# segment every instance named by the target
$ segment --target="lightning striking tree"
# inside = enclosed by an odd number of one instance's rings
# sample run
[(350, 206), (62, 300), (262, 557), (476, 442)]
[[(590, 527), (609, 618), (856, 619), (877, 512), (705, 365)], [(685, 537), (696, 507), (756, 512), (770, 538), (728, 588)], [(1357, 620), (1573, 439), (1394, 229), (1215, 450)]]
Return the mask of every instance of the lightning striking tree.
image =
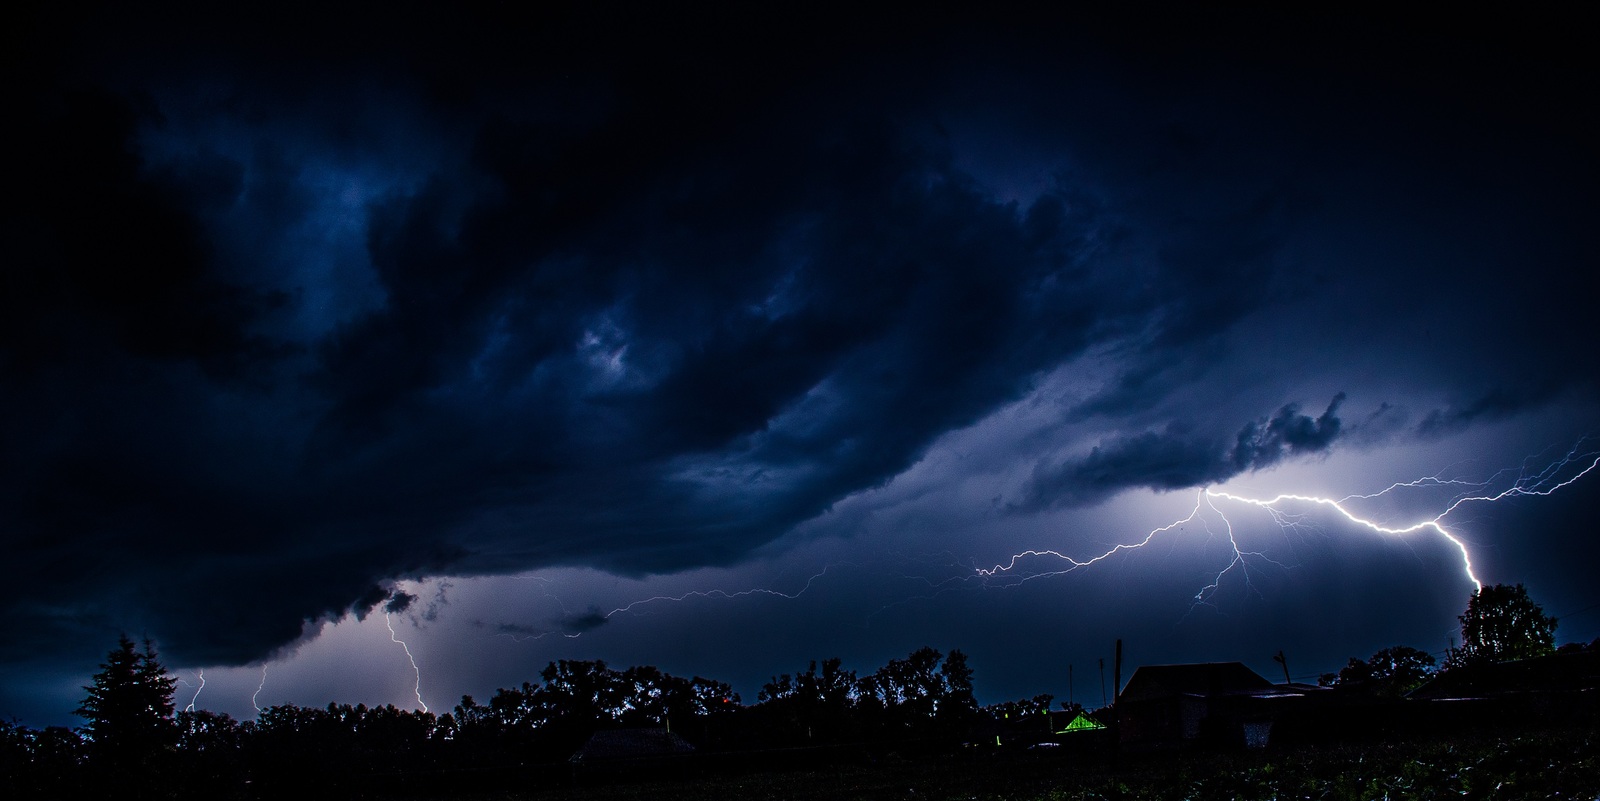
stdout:
[(1538, 604), (1532, 601), (1523, 585), (1497, 585), (1483, 587), (1471, 596), (1466, 610), (1459, 618), (1461, 624), (1462, 646), (1451, 655), (1451, 666), (1479, 662), (1500, 662), (1541, 656), (1554, 652), (1554, 632), (1558, 621), (1554, 617), (1546, 615)]

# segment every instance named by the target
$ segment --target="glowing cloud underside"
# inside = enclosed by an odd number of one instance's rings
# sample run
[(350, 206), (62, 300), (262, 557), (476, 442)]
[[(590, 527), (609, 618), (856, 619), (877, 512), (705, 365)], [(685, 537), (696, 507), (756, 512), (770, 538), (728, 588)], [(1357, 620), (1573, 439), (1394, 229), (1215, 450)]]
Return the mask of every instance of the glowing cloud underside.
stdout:
[[(1192, 607), (1211, 603), (1227, 578), (1237, 570), (1249, 588), (1251, 570), (1263, 563), (1288, 568), (1258, 551), (1247, 550), (1236, 536), (1234, 524), (1226, 511), (1230, 505), (1265, 511), (1282, 530), (1307, 527), (1306, 512), (1318, 509), (1331, 510), (1354, 527), (1381, 537), (1400, 538), (1423, 536), (1440, 538), (1459, 554), (1461, 575), (1479, 589), (1483, 588), (1468, 541), (1447, 525), (1452, 515), (1471, 505), (1492, 504), (1517, 498), (1549, 496), (1576, 483), (1600, 467), (1600, 437), (1585, 436), (1564, 453), (1533, 470), (1529, 467), (1540, 457), (1530, 457), (1521, 467), (1502, 470), (1481, 481), (1429, 476), (1393, 484), (1375, 492), (1337, 498), (1291, 492), (1258, 498), (1210, 487), (1197, 489), (1194, 506), (1186, 516), (1147, 531), (1135, 541), (1120, 543), (1090, 555), (1074, 556), (1055, 549), (1029, 549), (1011, 555), (1006, 561), (984, 569), (951, 560), (943, 564), (956, 572), (939, 579), (903, 576), (923, 583), (932, 593), (906, 596), (880, 609), (965, 588), (1000, 589), (1087, 569), (1113, 558), (1145, 547), (1193, 522), (1199, 525), (1213, 541), (1227, 542), (1227, 562), (1194, 594)], [(565, 621), (553, 630), (503, 624), (500, 634), (521, 641), (557, 633), (573, 639), (618, 617), (640, 614), (648, 607), (700, 599), (729, 601), (762, 596), (793, 600), (816, 590), (833, 569), (842, 566), (867, 567), (854, 562), (837, 562), (824, 567), (791, 592), (761, 586), (735, 591), (715, 589), (646, 597), (602, 612), (598, 609), (577, 616), (562, 602)], [(393, 613), (385, 610), (384, 619), (391, 641), (401, 647), (414, 674), (413, 694), (420, 711), (430, 711), (421, 693), (422, 675), (414, 654), (393, 626)], [(258, 685), (249, 700), (258, 713), (268, 674), (264, 663)], [(206, 682), (203, 672), (197, 672), (195, 690), (185, 709), (194, 710)], [(546, 596), (561, 601), (547, 590), (551, 580), (535, 576), (518, 577), (546, 584)], [(1392, 511), (1392, 507), (1419, 507), (1425, 507), (1424, 513)], [(1386, 505), (1391, 509), (1380, 516), (1363, 508)]]
[[(1000, 588), (1083, 570), (1122, 554), (1144, 548), (1162, 536), (1196, 521), (1214, 538), (1220, 533), (1212, 529), (1206, 513), (1221, 521), (1220, 539), (1226, 540), (1230, 554), (1227, 563), (1194, 596), (1195, 604), (1208, 604), (1229, 574), (1239, 570), (1248, 584), (1252, 562), (1287, 568), (1259, 551), (1246, 550), (1235, 535), (1233, 522), (1222, 508), (1228, 503), (1264, 509), (1282, 529), (1298, 527), (1301, 509), (1326, 506), (1356, 526), (1386, 537), (1429, 535), (1441, 538), (1460, 554), (1462, 576), (1477, 588), (1482, 588), (1468, 543), (1445, 525), (1449, 516), (1465, 506), (1528, 496), (1547, 496), (1576, 482), (1600, 466), (1600, 451), (1591, 448), (1592, 438), (1584, 437), (1565, 453), (1538, 470), (1502, 470), (1482, 481), (1442, 478), (1436, 475), (1394, 484), (1379, 491), (1336, 498), (1288, 493), (1266, 498), (1254, 498), (1209, 487), (1198, 489), (1195, 505), (1187, 516), (1153, 529), (1136, 541), (1118, 544), (1097, 554), (1075, 557), (1054, 549), (1030, 549), (1013, 554), (1007, 561), (931, 584), (937, 595), (975, 582), (985, 587)], [(1431, 512), (1400, 524), (1383, 521), (1356, 509), (1361, 504), (1408, 489), (1455, 488), (1458, 492)], [(794, 600), (805, 594), (836, 565), (829, 565), (808, 579), (797, 591), (787, 592), (759, 587), (737, 591), (699, 590), (676, 595), (660, 595), (638, 600), (605, 612), (602, 619), (638, 611), (640, 607), (699, 599), (733, 599), (761, 595)], [(1064, 566), (1039, 568), (1038, 560), (1051, 560)], [(579, 637), (582, 632), (561, 632), (568, 637)]]
[[(1462, 538), (1445, 527), (1446, 518), (1467, 504), (1498, 502), (1516, 497), (1549, 495), (1576, 482), (1600, 465), (1600, 451), (1586, 450), (1590, 440), (1586, 437), (1542, 469), (1531, 473), (1525, 466), (1504, 489), (1490, 490), (1513, 471), (1501, 471), (1483, 482), (1472, 482), (1435, 476), (1394, 484), (1376, 493), (1335, 498), (1286, 493), (1269, 498), (1253, 498), (1205, 487), (1198, 492), (1195, 507), (1187, 517), (1149, 531), (1140, 541), (1116, 545), (1100, 554), (1078, 559), (1055, 550), (1028, 550), (1013, 554), (1007, 562), (975, 573), (986, 579), (1015, 574), (1019, 582), (1081, 570), (1124, 552), (1143, 548), (1162, 534), (1201, 518), (1202, 510), (1209, 509), (1223, 522), (1232, 558), (1195, 597), (1197, 604), (1208, 601), (1228, 574), (1235, 570), (1248, 571), (1251, 559), (1272, 562), (1262, 553), (1243, 550), (1234, 536), (1233, 524), (1216, 502), (1225, 501), (1265, 509), (1279, 526), (1289, 529), (1296, 522), (1289, 509), (1316, 505), (1330, 508), (1352, 523), (1383, 536), (1404, 536), (1428, 532), (1449, 542), (1460, 553), (1463, 576), (1481, 590), (1482, 584), (1475, 571), (1471, 552)], [(1351, 506), (1406, 489), (1460, 487), (1465, 489), (1447, 502), (1437, 513), (1402, 525), (1388, 525), (1352, 510)], [(1040, 558), (1064, 561), (1067, 567), (1041, 571), (1023, 571), (1023, 565)]]

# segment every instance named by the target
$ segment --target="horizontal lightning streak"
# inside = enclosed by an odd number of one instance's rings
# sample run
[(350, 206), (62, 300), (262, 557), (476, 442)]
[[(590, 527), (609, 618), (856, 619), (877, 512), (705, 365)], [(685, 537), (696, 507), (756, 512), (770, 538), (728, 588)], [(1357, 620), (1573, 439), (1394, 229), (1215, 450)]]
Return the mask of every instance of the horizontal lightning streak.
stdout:
[(733, 592), (717, 589), (706, 591), (692, 591), (676, 596), (661, 595), (639, 600), (605, 613), (604, 617), (608, 619), (617, 614), (631, 611), (638, 606), (660, 602), (680, 602), (693, 598), (705, 598), (732, 599), (754, 595), (767, 595), (792, 600), (799, 598), (812, 588), (814, 582), (826, 575), (834, 565), (827, 565), (819, 572), (811, 576), (800, 589), (793, 593), (788, 593), (760, 587)]
[[(1585, 436), (1562, 456), (1532, 474), (1525, 466), (1511, 486), (1494, 493), (1485, 490), (1510, 471), (1501, 471), (1482, 483), (1433, 476), (1394, 484), (1376, 493), (1345, 496), (1341, 499), (1286, 493), (1269, 498), (1253, 498), (1208, 487), (1198, 491), (1196, 505), (1187, 517), (1152, 530), (1137, 542), (1118, 544), (1092, 558), (1078, 559), (1055, 550), (1030, 549), (1012, 555), (1007, 562), (973, 572), (978, 578), (987, 579), (1017, 571), (1016, 583), (1063, 574), (1088, 567), (1119, 554), (1148, 546), (1157, 536), (1196, 520), (1209, 531), (1201, 509), (1210, 509), (1224, 523), (1231, 556), (1227, 565), (1195, 597), (1196, 603), (1205, 602), (1218, 588), (1227, 574), (1237, 569), (1243, 572), (1248, 585), (1250, 558), (1277, 564), (1260, 552), (1243, 550), (1235, 536), (1232, 523), (1216, 502), (1221, 500), (1264, 509), (1282, 528), (1294, 525), (1295, 518), (1282, 507), (1292, 505), (1310, 505), (1331, 508), (1351, 523), (1382, 535), (1401, 536), (1430, 531), (1448, 542), (1460, 553), (1463, 575), (1480, 590), (1482, 586), (1466, 542), (1445, 526), (1446, 518), (1466, 504), (1491, 503), (1522, 496), (1547, 496), (1579, 480), (1600, 466), (1600, 451), (1585, 450), (1591, 438)], [(1373, 499), (1404, 488), (1465, 487), (1471, 490), (1454, 498), (1436, 515), (1402, 525), (1389, 525), (1360, 515), (1346, 505), (1352, 501)], [(1032, 572), (1018, 570), (1023, 563), (1038, 558), (1054, 558), (1068, 563), (1063, 569)]]
[[(987, 568), (960, 566), (961, 573), (938, 580), (920, 579), (933, 591), (885, 605), (867, 618), (900, 604), (944, 594), (975, 583), (987, 588), (1003, 576), (1006, 587), (1087, 569), (1116, 556), (1147, 547), (1164, 535), (1190, 524), (1198, 524), (1211, 538), (1227, 543), (1228, 561), (1194, 596), (1194, 604), (1208, 604), (1230, 574), (1238, 572), (1252, 591), (1251, 574), (1262, 563), (1289, 568), (1261, 551), (1245, 550), (1223, 505), (1226, 501), (1263, 510), (1283, 529), (1300, 525), (1302, 514), (1291, 510), (1298, 506), (1327, 507), (1351, 523), (1381, 535), (1398, 537), (1427, 532), (1442, 538), (1460, 554), (1463, 577), (1478, 588), (1482, 587), (1467, 542), (1444, 525), (1449, 516), (1468, 503), (1491, 503), (1519, 496), (1546, 496), (1574, 483), (1600, 466), (1600, 450), (1585, 450), (1593, 438), (1586, 436), (1559, 458), (1536, 471), (1504, 469), (1482, 482), (1442, 477), (1438, 474), (1395, 484), (1377, 492), (1333, 498), (1287, 492), (1270, 498), (1255, 498), (1210, 487), (1198, 489), (1192, 510), (1184, 517), (1148, 531), (1138, 541), (1115, 544), (1093, 556), (1075, 557), (1056, 549), (1028, 549), (1012, 555), (1006, 561)], [(1398, 525), (1367, 518), (1350, 507), (1353, 503), (1375, 499), (1405, 489), (1442, 489), (1466, 490), (1446, 503), (1436, 515)], [(806, 594), (834, 568), (846, 563), (827, 564), (792, 593), (760, 586), (741, 590), (696, 590), (674, 595), (657, 595), (627, 603), (597, 616), (606, 621), (623, 614), (638, 614), (644, 606), (701, 599), (734, 600), (758, 595), (793, 600)], [(537, 633), (499, 633), (520, 642), (558, 634), (575, 640), (585, 632), (554, 629)], [(1029, 565), (1041, 559), (1064, 562), (1061, 568), (1040, 570)], [(1492, 493), (1487, 488), (1515, 474), (1511, 486)], [(1214, 530), (1209, 518), (1221, 521), (1221, 531)], [(548, 579), (534, 576), (525, 578), (549, 583)], [(559, 597), (546, 592), (569, 612)]]
[[(667, 603), (681, 603), (695, 598), (729, 600), (759, 595), (795, 600), (809, 592), (817, 581), (827, 575), (832, 569), (841, 565), (854, 565), (847, 562), (827, 564), (818, 572), (810, 576), (799, 589), (793, 592), (785, 592), (764, 587), (756, 587), (735, 591), (729, 591), (720, 589), (691, 591), (677, 595), (658, 595), (634, 601), (599, 615), (602, 620), (609, 620), (615, 616), (627, 613), (636, 614), (639, 607)], [(536, 633), (500, 632), (496, 636), (507, 637), (518, 643), (542, 639), (553, 634), (558, 634), (569, 639), (578, 639), (586, 632), (552, 629)], [(559, 597), (547, 592), (544, 596), (554, 599), (562, 608), (563, 612), (569, 612), (565, 604)], [(541, 577), (523, 577), (532, 580), (549, 581)]]

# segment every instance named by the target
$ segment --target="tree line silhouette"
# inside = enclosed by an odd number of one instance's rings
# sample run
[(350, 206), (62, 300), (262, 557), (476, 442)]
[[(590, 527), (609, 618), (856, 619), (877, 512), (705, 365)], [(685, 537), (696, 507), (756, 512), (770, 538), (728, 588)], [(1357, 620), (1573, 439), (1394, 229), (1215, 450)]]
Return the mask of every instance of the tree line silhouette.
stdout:
[(979, 714), (965, 654), (923, 647), (862, 677), (842, 668), (838, 658), (811, 663), (805, 672), (776, 676), (761, 689), (758, 702), (747, 706), (729, 684), (701, 677), (679, 678), (648, 665), (615, 670), (602, 661), (562, 660), (549, 663), (537, 681), (497, 690), (485, 703), (466, 695), (449, 713), (437, 714), (385, 705), (268, 706), (251, 722), (203, 709), (174, 711), (174, 683), (148, 641), (141, 647), (124, 635), (88, 688), (80, 713), (88, 722), (78, 731), (56, 726), (39, 731), (0, 721), (0, 796), (55, 795), (66, 789), (161, 788), (160, 794), (223, 796), (250, 788), (250, 794), (309, 782), (322, 786), (393, 782), (396, 778), (441, 777), (529, 770), (562, 771), (568, 758), (599, 730), (631, 728), (665, 728), (703, 751), (743, 751), (854, 743), (952, 742), (962, 736)]
[[(0, 797), (59, 796), (76, 792), (119, 797), (257, 797), (306, 787), (497, 787), (534, 776), (570, 777), (567, 761), (595, 732), (619, 729), (666, 729), (704, 753), (745, 754), (799, 748), (878, 747), (939, 749), (974, 740), (996, 740), (996, 732), (1026, 730), (1029, 737), (1049, 736), (1050, 694), (980, 708), (973, 696), (973, 672), (964, 653), (923, 647), (864, 676), (844, 668), (838, 657), (810, 663), (804, 671), (772, 677), (748, 706), (727, 683), (701, 677), (681, 678), (647, 665), (614, 670), (602, 661), (562, 660), (549, 663), (535, 680), (498, 690), (485, 703), (465, 695), (449, 713), (331, 703), (324, 707), (268, 706), (251, 722), (207, 710), (173, 710), (174, 682), (148, 641), (141, 646), (124, 635), (94, 676), (78, 713), (87, 721), (84, 727), (32, 729), (0, 720)], [(1495, 585), (1474, 593), (1461, 620), (1463, 641), (1438, 668), (1430, 654), (1404, 646), (1388, 648), (1322, 678), (1321, 683), (1375, 698), (1397, 699), (1439, 671), (1551, 653), (1555, 623), (1518, 587)]]

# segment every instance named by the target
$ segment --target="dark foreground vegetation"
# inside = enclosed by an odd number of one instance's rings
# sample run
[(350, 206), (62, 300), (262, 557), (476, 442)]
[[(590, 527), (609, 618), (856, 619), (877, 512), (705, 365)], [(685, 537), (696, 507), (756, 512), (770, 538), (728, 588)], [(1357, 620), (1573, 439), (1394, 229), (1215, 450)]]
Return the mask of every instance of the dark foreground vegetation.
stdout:
[(1064, 744), (1056, 749), (971, 751), (922, 756), (893, 753), (869, 760), (811, 767), (723, 773), (692, 778), (633, 777), (625, 781), (578, 781), (474, 796), (441, 794), (437, 798), (556, 799), (817, 799), (884, 799), (1058, 801), (1104, 799), (1460, 799), (1592, 799), (1600, 797), (1600, 739), (1591, 726), (1572, 726), (1544, 730), (1477, 734), (1419, 741), (1350, 744), (1334, 747), (1303, 746), (1259, 751), (1112, 755), (1104, 748)]
[[(1114, 706), (1090, 713), (1043, 696), (979, 708), (972, 696), (972, 671), (963, 654), (924, 648), (862, 676), (833, 659), (773, 678), (748, 706), (721, 681), (676, 678), (649, 666), (615, 670), (598, 661), (551, 662), (537, 681), (498, 691), (484, 704), (466, 696), (448, 713), (438, 715), (386, 706), (268, 707), (250, 722), (207, 711), (173, 711), (173, 682), (148, 642), (142, 649), (124, 637), (86, 689), (83, 728), (35, 730), (0, 721), (0, 798), (253, 799), (304, 797), (427, 799), (1093, 799), (1600, 798), (1600, 644), (1553, 648), (1554, 619), (1545, 618), (1519, 588), (1485, 588), (1462, 615), (1464, 646), (1436, 670), (1430, 655), (1397, 645), (1324, 677), (1323, 687), (1270, 684), (1237, 663), (1143, 668)], [(1240, 689), (1166, 692), (1159, 686), (1188, 675), (1236, 681)]]
[(1254, 751), (1118, 754), (1111, 735), (1094, 734), (1053, 748), (967, 747), (843, 748), (694, 756), (673, 765), (647, 759), (591, 773), (563, 763), (457, 771), (407, 770), (372, 772), (354, 770), (338, 775), (281, 765), (284, 775), (245, 784), (218, 785), (216, 773), (169, 777), (156, 784), (138, 784), (116, 777), (58, 776), (46, 787), (8, 789), (7, 798), (52, 797), (181, 798), (278, 798), (298, 796), (376, 799), (587, 800), (672, 799), (940, 799), (1084, 800), (1094, 799), (1600, 799), (1600, 736), (1593, 725), (1485, 725), (1473, 732), (1413, 740), (1277, 747)]

